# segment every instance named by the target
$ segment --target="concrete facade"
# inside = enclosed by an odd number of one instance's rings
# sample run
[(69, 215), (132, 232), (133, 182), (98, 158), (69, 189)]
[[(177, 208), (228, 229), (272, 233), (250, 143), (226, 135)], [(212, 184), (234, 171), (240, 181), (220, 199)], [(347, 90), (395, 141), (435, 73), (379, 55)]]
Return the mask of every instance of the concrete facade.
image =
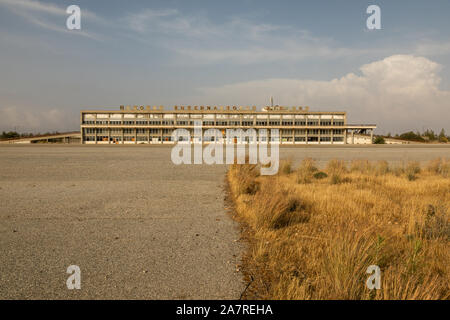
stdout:
[[(270, 129), (279, 129), (281, 144), (341, 144), (372, 143), (375, 124), (348, 124), (346, 112), (328, 112), (310, 111), (308, 107), (286, 107), (280, 106), (266, 107), (261, 111), (256, 111), (256, 107), (216, 106), (176, 106), (171, 110), (165, 111), (163, 107), (138, 106), (130, 107), (121, 106), (118, 111), (87, 110), (81, 111), (81, 143), (86, 144), (174, 144), (178, 138), (172, 136), (174, 129), (185, 129), (190, 135), (190, 143), (213, 143), (217, 141), (226, 142), (227, 129), (257, 129)], [(256, 141), (252, 141), (253, 137), (243, 136), (231, 140), (236, 143), (266, 142), (257, 136)], [(222, 134), (218, 137), (209, 138), (204, 136), (204, 132), (209, 129), (216, 129)], [(196, 137), (194, 133), (194, 124), (202, 124), (202, 138)], [(356, 134), (366, 134), (371, 138), (363, 140), (355, 139)], [(268, 141), (273, 141), (269, 134)]]

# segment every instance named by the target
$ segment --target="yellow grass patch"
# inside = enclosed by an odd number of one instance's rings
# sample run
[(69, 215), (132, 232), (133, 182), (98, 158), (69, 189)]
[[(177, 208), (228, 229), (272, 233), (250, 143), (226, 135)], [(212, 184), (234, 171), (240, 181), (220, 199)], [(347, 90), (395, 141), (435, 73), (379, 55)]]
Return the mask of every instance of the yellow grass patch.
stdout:
[[(386, 162), (355, 161), (348, 165), (342, 161), (331, 160), (323, 171), (319, 170), (312, 159), (305, 159), (297, 169), (289, 168), (274, 176), (258, 176), (258, 167), (247, 165), (232, 165), (227, 174), (230, 190), (238, 220), (247, 226), (250, 247), (245, 259), (246, 274), (256, 279), (249, 288), (248, 297), (270, 299), (448, 299), (450, 295), (449, 287), (450, 237), (449, 211), (450, 207), (450, 180), (448, 176), (448, 160), (436, 160), (423, 169), (415, 162), (391, 169)], [(366, 270), (369, 265), (378, 265), (381, 269), (381, 290), (369, 290), (366, 286), (367, 275)]]

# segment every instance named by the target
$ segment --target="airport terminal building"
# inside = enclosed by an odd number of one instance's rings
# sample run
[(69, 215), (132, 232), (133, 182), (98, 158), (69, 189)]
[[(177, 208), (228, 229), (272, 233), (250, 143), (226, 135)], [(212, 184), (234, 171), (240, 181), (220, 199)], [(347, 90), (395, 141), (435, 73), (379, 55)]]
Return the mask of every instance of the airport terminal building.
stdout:
[[(121, 106), (117, 111), (87, 110), (81, 111), (81, 143), (86, 144), (173, 144), (177, 138), (173, 138), (172, 134), (175, 129), (186, 129), (190, 134), (191, 143), (209, 143), (220, 140), (225, 141), (227, 129), (241, 129), (245, 131), (251, 128), (258, 130), (267, 129), (269, 141), (273, 141), (270, 136), (271, 129), (279, 129), (279, 140), (281, 144), (338, 144), (373, 143), (373, 131), (377, 126), (373, 124), (348, 124), (346, 112), (328, 112), (310, 111), (308, 107), (286, 107), (280, 106), (266, 107), (261, 111), (257, 111), (255, 107), (219, 106), (176, 106), (171, 110), (164, 111), (164, 107), (138, 106)], [(218, 137), (194, 134), (194, 125), (201, 126), (202, 133), (209, 129), (217, 129), (222, 134)], [(246, 136), (233, 138), (234, 143), (247, 143), (252, 142), (252, 137)], [(263, 142), (258, 135), (255, 142)]]

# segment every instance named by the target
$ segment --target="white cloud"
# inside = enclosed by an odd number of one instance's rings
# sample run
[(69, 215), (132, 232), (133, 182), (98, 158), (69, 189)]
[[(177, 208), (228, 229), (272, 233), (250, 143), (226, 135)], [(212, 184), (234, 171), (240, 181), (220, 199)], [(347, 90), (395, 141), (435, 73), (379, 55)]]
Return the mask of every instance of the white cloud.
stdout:
[(287, 25), (279, 25), (255, 22), (248, 19), (233, 17), (220, 23), (211, 21), (208, 17), (201, 15), (186, 15), (174, 9), (154, 10), (149, 9), (126, 15), (122, 22), (134, 33), (138, 32), (143, 39), (177, 53), (179, 58), (187, 58), (189, 63), (206, 64), (229, 62), (239, 64), (249, 64), (276, 61), (297, 61), (312, 57), (326, 57), (335, 59), (340, 57), (373, 53), (373, 49), (364, 48), (360, 49), (352, 49), (339, 46), (332, 39), (315, 37), (305, 30), (301, 30)]
[(14, 106), (8, 106), (6, 107), (0, 107), (0, 129), (3, 131), (16, 130), (21, 133), (26, 132), (37, 132), (58, 131), (63, 132), (72, 130), (75, 128), (79, 127), (78, 119), (74, 118), (68, 118), (66, 113), (64, 111), (57, 109), (41, 109), (37, 112), (25, 108)]
[(450, 91), (446, 91), (439, 88), (440, 80), (439, 73), (441, 66), (427, 58), (408, 55), (394, 55), (381, 60), (364, 65), (360, 68), (361, 74), (349, 73), (340, 78), (324, 81), (316, 81), (304, 79), (269, 79), (231, 84), (218, 87), (200, 88), (201, 95), (188, 99), (191, 103), (231, 105), (235, 104), (248, 105), (267, 105), (270, 94), (274, 96), (277, 103), (281, 105), (310, 106), (312, 110), (343, 110), (348, 112), (351, 122), (376, 123), (382, 132), (390, 131), (395, 132), (426, 127), (435, 128), (444, 128), (450, 133)]

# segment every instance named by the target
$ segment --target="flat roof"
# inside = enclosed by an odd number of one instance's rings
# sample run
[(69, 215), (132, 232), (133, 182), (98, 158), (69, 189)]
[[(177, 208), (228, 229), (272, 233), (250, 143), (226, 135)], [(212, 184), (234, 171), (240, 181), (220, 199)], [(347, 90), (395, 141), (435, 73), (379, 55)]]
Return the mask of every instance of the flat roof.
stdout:
[(260, 111), (240, 109), (232, 110), (219, 110), (221, 109), (213, 110), (186, 110), (188, 109), (180, 110), (150, 110), (146, 109), (140, 110), (100, 110), (81, 110), (81, 113), (120, 113), (154, 113), (165, 114), (169, 113), (176, 114), (183, 114), (190, 113), (194, 114), (213, 113), (223, 113), (238, 114), (242, 113), (249, 114), (335, 114), (344, 115), (347, 113), (344, 111), (318, 111), (296, 110), (282, 110)]

